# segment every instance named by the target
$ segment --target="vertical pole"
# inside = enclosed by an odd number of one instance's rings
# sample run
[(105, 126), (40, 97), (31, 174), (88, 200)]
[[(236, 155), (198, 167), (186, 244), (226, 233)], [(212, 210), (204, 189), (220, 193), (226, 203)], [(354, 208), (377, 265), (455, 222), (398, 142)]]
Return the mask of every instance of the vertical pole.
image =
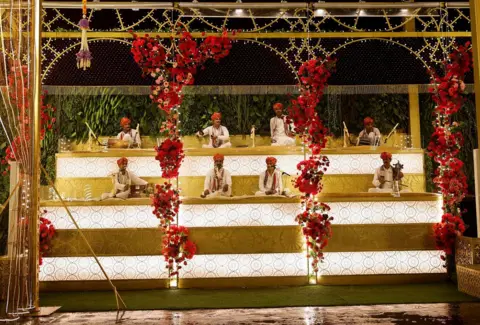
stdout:
[(32, 177), (31, 186), (31, 196), (32, 200), (31, 211), (31, 219), (29, 224), (30, 238), (29, 252), (30, 262), (29, 278), (31, 282), (32, 298), (32, 303), (36, 311), (39, 311), (39, 280), (38, 276), (39, 272), (39, 231), (38, 227), (39, 215), (39, 211), (40, 165), (40, 122), (41, 80), (41, 51), (42, 39), (41, 41), (42, 17), (41, 13), (42, 7), (42, 0), (34, 0), (31, 14), (32, 16), (32, 30), (31, 35), (33, 48), (31, 58), (32, 60), (33, 74), (31, 86), (32, 90), (33, 126), (32, 142), (33, 146), (32, 168), (31, 173)]
[[(477, 130), (480, 125), (480, 70), (479, 72), (480, 56), (480, 4), (478, 0), (469, 0), (470, 8), (470, 15), (472, 39), (472, 46), (473, 54), (472, 59), (473, 63), (474, 79), (475, 104), (476, 110), (477, 140), (477, 144), (480, 145), (480, 132)], [(480, 237), (480, 175), (479, 171), (480, 155), (479, 150), (475, 148), (474, 153), (475, 188), (476, 213), (477, 223), (477, 237)]]
[(9, 227), (7, 240), (8, 239), (7, 253), (10, 261), (14, 258), (15, 243), (18, 239), (17, 236), (18, 218), (19, 208), (18, 210), (19, 198), (19, 194), (20, 190), (16, 190), (15, 188), (20, 179), (19, 174), (18, 162), (14, 161), (9, 162), (10, 166), (10, 189), (9, 193), (15, 192), (12, 196), (9, 202), (9, 220), (8, 227)]

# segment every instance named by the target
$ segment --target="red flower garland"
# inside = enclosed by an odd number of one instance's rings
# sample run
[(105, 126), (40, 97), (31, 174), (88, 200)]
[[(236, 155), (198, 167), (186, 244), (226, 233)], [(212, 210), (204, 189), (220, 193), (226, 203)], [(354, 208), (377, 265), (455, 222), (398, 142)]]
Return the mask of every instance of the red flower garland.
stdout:
[[(52, 240), (56, 233), (56, 229), (48, 218), (40, 217), (39, 235), (39, 265), (42, 265), (43, 259), (50, 250), (51, 248), (51, 244)], [(40, 215), (44, 215), (48, 212), (45, 209)]]
[(154, 147), (157, 153), (155, 159), (160, 162), (160, 166), (162, 170), (162, 177), (169, 179), (178, 177), (179, 173), (179, 169), (184, 158), (183, 144), (180, 140), (168, 138), (161, 143), (160, 147)]
[[(465, 226), (461, 217), (461, 212), (459, 206), (468, 191), (467, 179), (463, 169), (463, 162), (456, 157), (459, 153), (464, 141), (463, 135), (458, 129), (458, 123), (451, 121), (452, 115), (460, 110), (464, 102), (464, 95), (465, 85), (463, 81), (466, 72), (470, 71), (472, 64), (468, 42), (463, 46), (459, 46), (454, 52), (449, 55), (450, 63), (447, 64), (445, 76), (441, 77), (435, 75), (432, 88), (430, 90), (433, 99), (436, 104), (435, 110), (436, 116), (434, 123), (435, 128), (428, 146), (428, 153), (438, 165), (435, 174), (434, 182), (442, 195), (444, 215), (441, 222), (434, 225), (434, 234), (437, 248), (443, 250), (446, 255), (452, 254), (456, 236), (461, 235), (465, 230)], [(446, 256), (442, 256), (442, 260), (446, 260)]]
[(163, 241), (163, 246), (162, 253), (167, 263), (166, 267), (169, 271), (169, 277), (177, 275), (182, 267), (182, 264), (187, 266), (187, 260), (192, 259), (196, 252), (196, 247), (195, 243), (188, 239), (189, 231), (186, 227), (173, 225), (172, 224), (164, 234), (162, 241)]
[(179, 207), (181, 203), (179, 191), (174, 188), (172, 184), (164, 182), (164, 184), (155, 186), (155, 192), (151, 197), (154, 208), (153, 213), (160, 221), (160, 227), (166, 229), (175, 221), (179, 211)]
[(311, 195), (316, 195), (321, 192), (322, 188), (321, 180), (323, 179), (324, 173), (327, 169), (326, 167), (329, 166), (329, 160), (325, 155), (320, 158), (312, 157), (297, 164), (297, 169), (301, 172), (299, 176), (295, 179), (294, 186), (299, 189), (300, 192)]

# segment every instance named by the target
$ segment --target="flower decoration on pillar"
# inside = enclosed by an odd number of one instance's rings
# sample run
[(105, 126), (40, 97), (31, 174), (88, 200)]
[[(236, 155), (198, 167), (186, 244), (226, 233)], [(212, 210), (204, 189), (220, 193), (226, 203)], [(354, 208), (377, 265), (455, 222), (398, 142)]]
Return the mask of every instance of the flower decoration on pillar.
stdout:
[(91, 53), (89, 50), (87, 36), (87, 32), (89, 29), (89, 21), (87, 18), (87, 0), (82, 0), (82, 19), (80, 20), (79, 25), (81, 32), (81, 42), (80, 51), (76, 54), (77, 62), (77, 68), (85, 70), (91, 66), (91, 60), (92, 58)]
[(439, 76), (434, 73), (430, 92), (436, 105), (434, 111), (435, 120), (433, 122), (434, 130), (427, 148), (429, 156), (439, 165), (435, 171), (435, 176), (433, 180), (442, 196), (443, 200), (443, 214), (441, 222), (434, 225), (434, 234), (437, 248), (444, 251), (443, 260), (447, 260), (447, 256), (452, 256), (456, 237), (462, 235), (465, 230), (460, 204), (468, 191), (467, 178), (463, 170), (463, 162), (457, 157), (464, 142), (463, 136), (458, 123), (453, 120), (453, 114), (457, 113), (463, 106), (465, 85), (464, 80), (465, 74), (470, 71), (472, 66), (470, 45), (469, 41), (464, 45), (458, 46), (455, 51), (450, 54), (446, 63), (445, 76)]

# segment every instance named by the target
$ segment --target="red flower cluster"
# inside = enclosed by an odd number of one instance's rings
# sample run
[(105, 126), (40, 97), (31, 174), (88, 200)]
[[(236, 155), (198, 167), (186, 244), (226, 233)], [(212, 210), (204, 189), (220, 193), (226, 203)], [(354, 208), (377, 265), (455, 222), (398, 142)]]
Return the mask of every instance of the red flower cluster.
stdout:
[[(456, 237), (461, 235), (465, 230), (465, 225), (461, 217), (453, 215), (449, 213), (445, 213), (442, 217), (442, 222), (434, 225), (434, 235), (436, 244), (436, 248), (444, 251), (446, 255), (452, 255)], [(442, 259), (446, 260), (446, 256), (442, 256)]]
[[(44, 217), (40, 217), (39, 238), (39, 250), (40, 248), (39, 257), (39, 265), (42, 265), (43, 259), (51, 248), (51, 242), (56, 232), (55, 228), (51, 222), (51, 221)], [(47, 213), (45, 209), (42, 214), (43, 215)]]
[(169, 277), (173, 276), (178, 274), (183, 265), (187, 265), (187, 260), (192, 259), (196, 252), (196, 244), (188, 239), (189, 232), (187, 228), (182, 226), (170, 225), (170, 227), (164, 232), (162, 253), (167, 263), (167, 267), (169, 271)]
[(174, 188), (171, 183), (163, 183), (165, 184), (155, 186), (155, 192), (151, 197), (154, 208), (153, 213), (160, 221), (160, 227), (166, 229), (174, 222), (179, 211), (179, 207), (181, 203), (179, 191)]
[(179, 173), (179, 169), (184, 158), (183, 144), (180, 140), (168, 138), (161, 143), (160, 147), (154, 147), (157, 152), (155, 159), (160, 162), (160, 166), (162, 170), (162, 177), (169, 179), (173, 178), (178, 177)]
[(294, 184), (295, 188), (297, 188), (303, 193), (311, 195), (316, 195), (322, 190), (322, 186), (321, 181), (323, 178), (324, 173), (329, 165), (329, 160), (325, 155), (320, 158), (312, 157), (297, 164), (297, 169), (300, 171), (300, 175), (295, 179)]
[(307, 245), (309, 249), (309, 257), (312, 258), (312, 265), (314, 272), (318, 272), (318, 263), (323, 261), (324, 256), (323, 253), (323, 249), (327, 246), (329, 237), (330, 239), (332, 235), (331, 221), (334, 219), (328, 216), (328, 211), (330, 211), (330, 207), (326, 204), (322, 203), (314, 202), (310, 199), (307, 199), (307, 209), (303, 212), (297, 215), (296, 220), (302, 227), (302, 231), (307, 240)]
[(434, 122), (435, 129), (428, 146), (428, 153), (438, 165), (435, 175), (434, 182), (442, 195), (444, 215), (441, 222), (434, 225), (436, 242), (439, 249), (443, 249), (446, 255), (451, 255), (456, 236), (462, 234), (465, 229), (461, 216), (459, 205), (465, 196), (468, 189), (466, 176), (463, 171), (463, 162), (456, 157), (459, 153), (464, 141), (462, 133), (458, 131), (456, 122), (451, 122), (453, 114), (460, 110), (464, 102), (464, 95), (465, 85), (463, 81), (465, 74), (471, 70), (472, 64), (468, 42), (463, 46), (458, 46), (456, 50), (449, 55), (450, 62), (446, 66), (445, 77), (435, 76), (431, 90), (433, 100), (436, 104), (435, 110), (436, 118)]
[(160, 42), (158, 38), (151, 37), (147, 34), (143, 37), (139, 37), (135, 34), (132, 35), (134, 39), (132, 43), (131, 53), (132, 53), (135, 61), (141, 68), (144, 75), (154, 72), (164, 66), (166, 62), (167, 58), (166, 52), (163, 46)]

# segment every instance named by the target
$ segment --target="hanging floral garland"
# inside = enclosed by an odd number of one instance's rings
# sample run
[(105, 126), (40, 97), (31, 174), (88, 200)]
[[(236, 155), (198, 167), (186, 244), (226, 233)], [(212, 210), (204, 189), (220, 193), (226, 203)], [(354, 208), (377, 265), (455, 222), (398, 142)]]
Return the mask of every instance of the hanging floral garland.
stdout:
[(51, 249), (51, 243), (56, 233), (56, 229), (49, 219), (42, 217), (47, 213), (47, 209), (40, 212), (40, 216), (39, 221), (40, 219), (39, 234), (39, 265), (42, 265), (43, 259)]
[(91, 61), (92, 57), (89, 49), (87, 37), (87, 32), (89, 29), (89, 21), (87, 18), (87, 0), (82, 0), (82, 18), (79, 23), (79, 25), (81, 32), (81, 42), (80, 51), (76, 55), (77, 64), (77, 68), (85, 70), (91, 66)]
[(317, 202), (315, 198), (322, 189), (322, 179), (330, 163), (326, 156), (321, 155), (321, 151), (326, 145), (329, 132), (316, 112), (316, 107), (323, 96), (324, 90), (335, 65), (335, 61), (327, 58), (324, 62), (319, 58), (304, 62), (299, 70), (300, 92), (298, 97), (291, 99), (289, 107), (289, 119), (293, 122), (296, 133), (301, 135), (303, 141), (311, 151), (311, 157), (297, 164), (297, 169), (301, 174), (294, 180), (294, 186), (303, 194), (302, 201), (303, 212), (296, 216), (296, 220), (301, 227), (307, 243), (313, 271), (318, 272), (318, 264), (323, 261), (323, 250), (328, 243), (328, 239), (332, 236), (331, 222), (334, 218), (327, 216), (330, 208), (327, 204)]
[(466, 73), (470, 71), (472, 66), (470, 45), (469, 41), (463, 46), (458, 46), (456, 50), (449, 55), (449, 62), (446, 66), (445, 76), (434, 75), (431, 90), (433, 100), (436, 104), (434, 112), (435, 113), (434, 130), (427, 148), (429, 156), (438, 164), (435, 174), (434, 182), (443, 197), (443, 208), (444, 214), (441, 222), (434, 225), (434, 233), (437, 249), (443, 250), (445, 254), (441, 256), (443, 260), (447, 260), (447, 256), (452, 256), (456, 237), (462, 234), (465, 230), (465, 225), (462, 219), (462, 212), (459, 207), (468, 190), (467, 178), (463, 170), (463, 162), (457, 157), (464, 142), (458, 123), (452, 121), (452, 116), (462, 108), (464, 102), (465, 90), (464, 78)]

